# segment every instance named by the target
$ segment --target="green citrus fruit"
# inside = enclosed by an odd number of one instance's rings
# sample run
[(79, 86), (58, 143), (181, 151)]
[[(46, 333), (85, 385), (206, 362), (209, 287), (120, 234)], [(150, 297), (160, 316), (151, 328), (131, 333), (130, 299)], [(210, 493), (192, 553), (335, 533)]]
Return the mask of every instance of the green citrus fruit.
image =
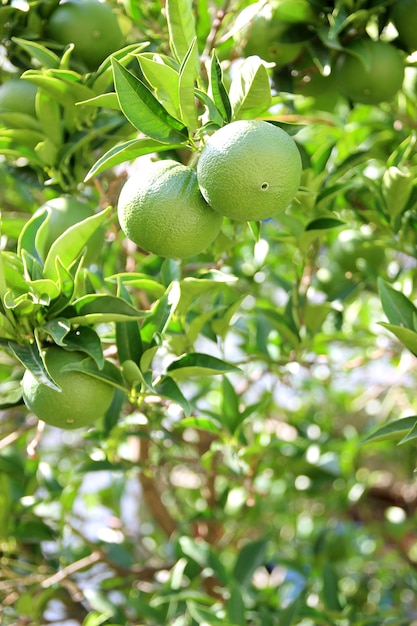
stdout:
[(199, 190), (195, 170), (173, 160), (162, 160), (147, 164), (141, 171), (128, 179), (121, 191), (118, 203), (118, 214), (121, 227), (124, 233), (141, 248), (147, 251), (164, 257), (183, 258), (195, 255), (201, 252), (211, 244), (220, 232), (222, 218), (206, 203)]
[(111, 404), (114, 392), (113, 387), (105, 382), (83, 372), (63, 369), (67, 364), (80, 364), (85, 358), (93, 365), (93, 360), (84, 353), (68, 351), (57, 347), (50, 347), (45, 350), (44, 357), (46, 366), (53, 379), (61, 388), (60, 392), (53, 389), (38, 381), (29, 370), (25, 371), (22, 382), (24, 401), (29, 410), (36, 414), (38, 418), (50, 425), (66, 429), (73, 429), (86, 426), (103, 416)]
[(358, 230), (348, 229), (341, 232), (332, 244), (331, 253), (333, 260), (346, 272), (354, 273), (359, 272), (365, 272), (379, 269), (385, 261), (385, 250), (381, 246), (377, 245), (371, 236), (367, 236)]
[(390, 17), (397, 30), (399, 35), (400, 41), (405, 45), (409, 52), (414, 52), (417, 48), (417, 4), (416, 0), (398, 0), (392, 5)]
[(328, 111), (333, 111), (339, 98), (339, 92), (336, 87), (333, 74), (324, 77), (316, 68), (314, 70), (301, 76), (296, 82), (294, 89), (295, 93), (307, 99), (306, 101), (302, 101), (297, 105), (298, 110), (307, 110), (313, 108), (317, 110)]
[(401, 55), (395, 47), (388, 43), (363, 39), (356, 39), (345, 48), (349, 52), (344, 52), (339, 55), (334, 68), (334, 73), (338, 88), (342, 94), (354, 101), (367, 104), (377, 104), (381, 102), (392, 100), (402, 85), (404, 77), (404, 63)]
[(257, 221), (272, 217), (285, 210), (293, 198), (299, 187), (302, 168), (301, 157), (294, 140), (282, 129), (267, 122), (256, 120), (242, 120), (233, 122), (223, 127), (210, 136), (203, 148), (197, 164), (197, 178), (202, 194), (211, 207), (220, 214), (239, 221)]
[[(43, 247), (44, 253), (47, 253), (51, 246), (60, 235), (69, 228), (79, 222), (93, 215), (94, 211), (91, 205), (71, 197), (72, 196), (61, 196), (48, 201), (39, 208), (37, 212), (48, 210), (49, 218), (47, 225), (47, 234)], [(87, 250), (85, 260), (87, 264), (94, 261), (100, 253), (103, 246), (104, 236), (104, 231), (101, 227), (92, 235), (87, 244)]]
[(238, 53), (245, 57), (257, 55), (267, 62), (274, 62), (279, 67), (293, 62), (301, 53), (303, 49), (303, 44), (299, 42), (291, 43), (285, 41), (285, 37), (292, 25), (277, 17), (274, 5), (257, 2), (243, 9), (236, 20), (234, 29), (235, 33), (234, 40)]
[(37, 87), (32, 83), (23, 79), (12, 78), (4, 82), (0, 87), (0, 113), (20, 113), (36, 117), (35, 104), (35, 100), (37, 92)]
[(47, 26), (47, 36), (63, 45), (74, 43), (74, 56), (85, 64), (88, 69), (95, 70), (105, 58), (123, 46), (124, 38), (117, 19), (110, 6), (97, 0), (70, 0), (59, 5), (49, 18)]

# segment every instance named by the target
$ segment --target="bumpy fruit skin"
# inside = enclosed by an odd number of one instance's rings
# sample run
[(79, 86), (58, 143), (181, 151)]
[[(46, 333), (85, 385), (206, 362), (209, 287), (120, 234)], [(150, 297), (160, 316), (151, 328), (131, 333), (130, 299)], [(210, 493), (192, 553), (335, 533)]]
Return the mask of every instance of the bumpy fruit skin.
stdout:
[(74, 56), (83, 62), (89, 70), (95, 70), (105, 58), (123, 46), (124, 38), (115, 15), (108, 4), (96, 0), (71, 0), (59, 5), (49, 18), (47, 26), (47, 33), (50, 38), (64, 45), (74, 43)]
[(32, 83), (26, 80), (22, 79), (11, 78), (5, 82), (0, 86), (0, 114), (5, 113), (20, 113), (36, 117), (35, 102), (37, 91), (37, 87)]
[(356, 39), (345, 48), (349, 52), (339, 55), (334, 68), (336, 82), (340, 92), (353, 101), (366, 104), (376, 104), (392, 100), (402, 85), (404, 77), (404, 63), (400, 53), (394, 46), (388, 43), (363, 39)]
[(390, 15), (391, 19), (399, 34), (400, 41), (402, 42), (410, 53), (414, 52), (417, 48), (417, 4), (416, 0), (397, 0), (392, 6)]
[(239, 120), (224, 126), (209, 137), (200, 155), (197, 166), (197, 178), (203, 196), (213, 209), (222, 215), (238, 221), (257, 221), (276, 216), (287, 208), (297, 191), (300, 183), (302, 164), (300, 154), (294, 141), (284, 130), (267, 122), (255, 120)]
[(112, 402), (114, 391), (112, 386), (85, 373), (74, 371), (62, 371), (66, 364), (73, 363), (79, 363), (88, 357), (85, 353), (67, 351), (57, 347), (51, 347), (45, 350), (44, 357), (47, 368), (54, 380), (62, 388), (61, 393), (41, 383), (27, 369), (22, 379), (23, 397), (26, 406), (41, 420), (50, 425), (69, 430), (87, 426), (103, 416)]
[(207, 248), (219, 234), (223, 219), (206, 203), (199, 190), (195, 170), (172, 160), (164, 160), (150, 163), (129, 179), (122, 188), (118, 203), (118, 217), (123, 232), (142, 249), (164, 257), (185, 258), (198, 254)]

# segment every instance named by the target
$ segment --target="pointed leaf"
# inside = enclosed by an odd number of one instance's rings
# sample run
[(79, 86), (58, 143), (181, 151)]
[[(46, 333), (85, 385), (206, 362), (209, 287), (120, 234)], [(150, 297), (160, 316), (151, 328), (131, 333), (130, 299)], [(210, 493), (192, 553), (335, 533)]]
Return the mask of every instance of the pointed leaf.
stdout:
[(93, 294), (84, 296), (73, 302), (71, 310), (68, 311), (68, 318), (73, 323), (89, 324), (124, 321), (131, 321), (134, 319), (140, 319), (147, 316), (149, 312), (140, 311), (123, 299), (116, 296), (104, 294)]
[(250, 584), (254, 573), (256, 569), (265, 563), (268, 543), (268, 540), (263, 538), (246, 543), (238, 554), (233, 571), (233, 575), (236, 581), (240, 583), (244, 587), (248, 587)]
[(390, 422), (381, 427), (366, 437), (362, 442), (365, 443), (388, 440), (397, 439), (404, 436), (404, 433), (406, 433), (413, 429), (417, 423), (417, 416), (408, 416), (410, 417), (401, 418)]
[(248, 119), (265, 112), (271, 105), (272, 99), (270, 82), (265, 63), (259, 56), (252, 56), (245, 59), (233, 78), (230, 88), (229, 95), (233, 113), (233, 120)]
[(122, 112), (133, 126), (149, 137), (164, 143), (181, 143), (186, 141), (188, 133), (186, 127), (178, 120), (169, 114), (144, 83), (113, 59), (112, 63), (116, 90)]
[(30, 56), (38, 61), (43, 68), (58, 68), (60, 63), (59, 57), (53, 52), (42, 45), (34, 41), (30, 41), (17, 37), (12, 37), (12, 41), (17, 44), (23, 49), (28, 52)]
[(164, 333), (178, 306), (181, 294), (180, 288), (178, 282), (174, 281), (168, 287), (165, 294), (155, 303), (148, 315), (147, 319), (143, 325), (141, 331), (142, 340), (145, 345), (151, 345), (155, 337)]
[(417, 419), (416, 422), (409, 432), (400, 440), (399, 445), (401, 445), (409, 442), (416, 439), (417, 437)]
[(179, 71), (167, 62), (164, 62), (164, 57), (159, 54), (143, 53), (138, 56), (138, 61), (145, 78), (152, 87), (157, 98), (170, 114), (177, 118), (180, 118), (179, 93)]
[(87, 357), (86, 359), (80, 362), (73, 363), (69, 363), (63, 366), (62, 371), (79, 371), (89, 375), (97, 379), (110, 384), (115, 387), (120, 389), (125, 392), (126, 390), (120, 370), (114, 364), (107, 360), (104, 360), (103, 366), (100, 370), (94, 361)]
[(402, 326), (398, 326), (382, 322), (379, 324), (391, 332), (400, 340), (403, 345), (415, 355), (417, 355), (417, 332), (409, 329)]
[(148, 138), (139, 138), (130, 140), (118, 145), (114, 146), (98, 159), (96, 163), (91, 167), (84, 180), (88, 181), (100, 173), (121, 163), (134, 160), (140, 156), (157, 152), (161, 152), (183, 147), (183, 143), (162, 143), (154, 139)]
[(84, 352), (94, 360), (98, 368), (101, 370), (104, 365), (104, 359), (101, 341), (95, 330), (87, 326), (80, 326), (77, 328), (72, 330), (66, 335), (62, 344), (67, 350)]
[(216, 357), (200, 353), (191, 353), (179, 358), (168, 366), (167, 371), (172, 377), (179, 379), (187, 378), (191, 376), (206, 376), (223, 374), (227, 372), (240, 372), (241, 370), (237, 367)]
[(60, 346), (65, 346), (64, 339), (67, 336), (71, 329), (71, 324), (64, 318), (57, 318), (47, 322), (40, 327), (41, 330), (50, 336), (55, 343)]
[(322, 575), (323, 575), (323, 598), (325, 606), (331, 611), (338, 612), (342, 610), (338, 595), (339, 591), (339, 583), (337, 574), (335, 568), (329, 563), (324, 563)]
[(193, 40), (196, 36), (195, 21), (193, 13), (191, 0), (166, 0), (166, 14), (168, 26), (170, 49), (180, 64), (186, 55)]
[(186, 416), (190, 416), (190, 405), (188, 401), (183, 394), (179, 388), (176, 382), (169, 376), (164, 376), (158, 383), (154, 385), (154, 388), (157, 393), (163, 397), (168, 399), (179, 405), (183, 409)]
[(183, 428), (190, 428), (205, 431), (213, 434), (214, 435), (218, 435), (221, 431), (220, 427), (211, 419), (200, 417), (187, 417), (182, 420), (178, 423), (178, 427)]
[(57, 267), (57, 258), (59, 258), (62, 264), (68, 268), (78, 257), (91, 237), (105, 221), (111, 211), (110, 207), (72, 226), (59, 236), (57, 240), (52, 244), (45, 259), (44, 272), (45, 277), (53, 280), (57, 280), (59, 276), (59, 271)]
[(38, 381), (55, 390), (56, 391), (61, 391), (61, 389), (55, 382), (49, 374), (47, 370), (37, 343), (34, 343), (22, 345), (14, 342), (9, 342), (9, 348), (18, 360), (23, 364), (25, 368), (29, 370)]
[(178, 85), (179, 99), (179, 104), (182, 120), (187, 127), (193, 131), (197, 129), (198, 123), (197, 112), (195, 103), (196, 63), (198, 62), (197, 51), (197, 40), (195, 36), (187, 52), (181, 65)]
[(32, 217), (25, 225), (19, 237), (17, 247), (18, 256), (22, 254), (22, 250), (26, 250), (30, 255), (40, 261), (41, 261), (36, 245), (36, 236), (40, 226), (48, 217), (47, 210)]
[(223, 74), (221, 66), (215, 51), (213, 51), (209, 68), (209, 94), (225, 122), (231, 122), (232, 110), (228, 93), (223, 82)]
[(379, 294), (384, 312), (391, 324), (398, 326), (402, 326), (411, 330), (414, 330), (414, 321), (417, 314), (417, 309), (411, 301), (402, 293), (394, 289), (385, 281), (380, 278), (378, 280)]

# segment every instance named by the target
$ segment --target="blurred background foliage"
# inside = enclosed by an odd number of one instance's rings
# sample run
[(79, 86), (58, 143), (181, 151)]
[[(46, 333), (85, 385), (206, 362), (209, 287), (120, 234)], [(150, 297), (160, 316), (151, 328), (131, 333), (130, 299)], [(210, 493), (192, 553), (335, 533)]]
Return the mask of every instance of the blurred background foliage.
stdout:
[[(212, 376), (195, 361), (175, 379), (182, 395), (147, 393), (139, 400), (120, 392), (108, 415), (92, 428), (69, 432), (42, 426), (21, 404), (20, 381), (24, 369), (5, 347), (0, 353), (0, 608), (2, 624), (118, 625), (227, 626), (408, 626), (417, 624), (417, 559), (415, 459), (416, 369), (413, 318), (409, 326), (402, 320), (415, 297), (417, 257), (416, 122), (416, 48), (393, 25), (392, 7), (402, 3), (416, 27), (415, 2), (376, 0), (281, 0), (281, 18), (290, 15), (269, 49), (248, 51), (276, 64), (268, 69), (274, 100), (265, 118), (276, 119), (293, 133), (304, 160), (303, 182), (293, 204), (279, 221), (271, 219), (260, 225), (225, 222), (222, 234), (208, 252), (181, 263), (144, 254), (121, 237), (114, 210), (107, 219), (105, 239), (85, 273), (85, 281), (96, 293), (108, 289), (107, 277), (133, 271), (137, 280), (127, 287), (134, 306), (155, 312), (142, 328), (145, 337), (155, 338), (147, 356), (154, 375), (162, 375), (179, 355), (203, 353), (232, 364), (237, 370)], [(27, 72), (49, 71), (58, 89), (44, 88), (34, 111), (0, 111), (1, 251), (15, 253), (20, 231), (38, 207), (64, 193), (85, 200), (96, 210), (116, 206), (119, 189), (136, 164), (125, 162), (85, 182), (88, 171), (108, 149), (138, 134), (117, 108), (79, 106), (75, 103), (114, 90), (108, 61), (93, 71), (69, 54), (45, 29), (58, 0), (0, 3), (1, 83)], [(336, 62), (348, 42), (368, 38), (392, 43), (405, 63), (403, 87), (390, 100), (371, 105), (353, 101), (335, 85)], [(193, 3), (201, 60), (206, 60), (214, 48), (221, 61), (226, 85), (245, 54), (246, 40), (235, 24), (251, 2), (200, 0)], [(118, 19), (128, 53), (148, 41), (148, 50), (171, 54), (164, 2), (108, 1)], [(97, 328), (107, 356), (118, 365), (114, 325), (104, 323)], [(166, 288), (178, 281), (182, 290), (175, 308), (168, 302)], [(188, 155), (174, 148), (169, 156), (186, 160)]]

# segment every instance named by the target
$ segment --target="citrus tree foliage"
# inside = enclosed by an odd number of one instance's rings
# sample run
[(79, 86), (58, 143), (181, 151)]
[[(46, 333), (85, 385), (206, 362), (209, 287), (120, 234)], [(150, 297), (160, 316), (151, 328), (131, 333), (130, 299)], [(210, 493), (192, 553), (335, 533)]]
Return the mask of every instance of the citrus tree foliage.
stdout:
[[(262, 3), (176, 0), (110, 3), (125, 41), (96, 67), (87, 66), (72, 43), (54, 39), (49, 20), (58, 7), (57, 0), (1, 3), (2, 83), (25, 80), (26, 94), (0, 106), (1, 255), (0, 264), (0, 590), (2, 624), (14, 624), (280, 626), (408, 626), (417, 620), (417, 557), (415, 468), (417, 317), (415, 284), (417, 251), (416, 126), (417, 113), (416, 9), (414, 0), (367, 1), (282, 0), (276, 4), (273, 28), (258, 21), (257, 39), (250, 39), (250, 24), (266, 10)], [(283, 214), (256, 224), (224, 219), (220, 235), (202, 254), (181, 261), (148, 254), (124, 237), (117, 219), (117, 200), (126, 178), (139, 175), (142, 159), (169, 158), (194, 167), (207, 136), (232, 121), (261, 119), (280, 126), (294, 138), (303, 160), (303, 174), (297, 195)], [(26, 369), (51, 390), (57, 386), (45, 363), (44, 348), (53, 345), (86, 355), (73, 369), (114, 387), (113, 401), (105, 416), (87, 427), (69, 431), (47, 425), (24, 407), (21, 382)], [(66, 195), (89, 203), (92, 213), (51, 238), (51, 200)], [(388, 43), (402, 64), (394, 76), (375, 74), (368, 41)], [(373, 95), (353, 88), (363, 77), (342, 74), (351, 47)]]

